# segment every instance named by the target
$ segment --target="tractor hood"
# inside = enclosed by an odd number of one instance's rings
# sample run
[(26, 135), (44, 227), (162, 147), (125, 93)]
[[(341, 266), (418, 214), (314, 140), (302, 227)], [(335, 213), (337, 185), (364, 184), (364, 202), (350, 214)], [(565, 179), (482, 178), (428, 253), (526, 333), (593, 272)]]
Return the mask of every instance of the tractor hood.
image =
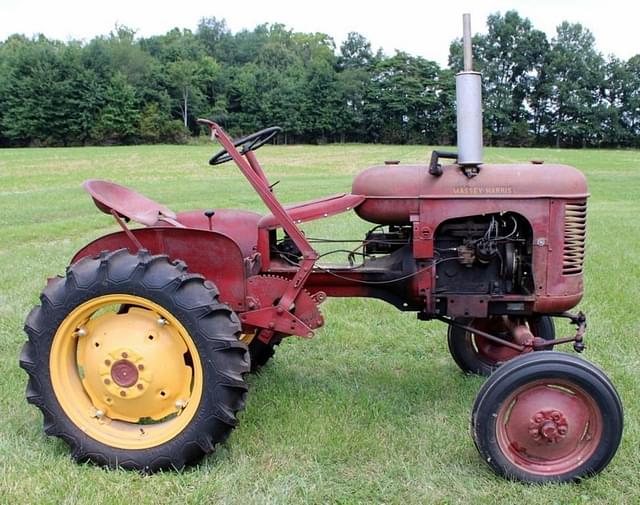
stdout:
[(457, 165), (444, 166), (442, 176), (430, 175), (428, 165), (386, 165), (370, 167), (357, 175), (353, 182), (352, 193), (366, 196), (367, 200), (356, 209), (359, 216), (374, 223), (391, 224), (408, 223), (410, 215), (418, 212), (418, 200), (423, 199), (530, 199), (538, 198), (585, 199), (588, 195), (586, 179), (580, 171), (572, 167), (565, 165), (530, 163), (532, 164), (483, 164), (478, 175), (469, 179)]

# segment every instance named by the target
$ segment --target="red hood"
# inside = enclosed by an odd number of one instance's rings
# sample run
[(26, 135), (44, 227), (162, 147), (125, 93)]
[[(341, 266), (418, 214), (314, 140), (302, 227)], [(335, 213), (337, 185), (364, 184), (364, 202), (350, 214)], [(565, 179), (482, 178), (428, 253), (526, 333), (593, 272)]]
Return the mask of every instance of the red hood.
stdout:
[(352, 193), (369, 197), (400, 198), (413, 198), (418, 197), (435, 198), (584, 198), (588, 196), (586, 179), (580, 171), (567, 165), (544, 164), (503, 164), (497, 165), (485, 164), (480, 167), (480, 173), (472, 178), (466, 177), (456, 164), (443, 167), (443, 173), (440, 177), (429, 174), (427, 165), (419, 165), (373, 166), (358, 174), (353, 182)]

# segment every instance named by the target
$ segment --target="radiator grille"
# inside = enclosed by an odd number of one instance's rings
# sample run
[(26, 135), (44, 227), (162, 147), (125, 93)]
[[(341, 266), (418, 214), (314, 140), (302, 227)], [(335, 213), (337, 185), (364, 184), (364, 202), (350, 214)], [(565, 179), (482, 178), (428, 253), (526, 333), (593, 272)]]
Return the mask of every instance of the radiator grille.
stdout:
[(586, 202), (570, 203), (565, 204), (564, 237), (563, 264), (562, 272), (564, 275), (577, 274), (582, 273), (584, 264), (586, 229), (586, 217), (587, 207)]

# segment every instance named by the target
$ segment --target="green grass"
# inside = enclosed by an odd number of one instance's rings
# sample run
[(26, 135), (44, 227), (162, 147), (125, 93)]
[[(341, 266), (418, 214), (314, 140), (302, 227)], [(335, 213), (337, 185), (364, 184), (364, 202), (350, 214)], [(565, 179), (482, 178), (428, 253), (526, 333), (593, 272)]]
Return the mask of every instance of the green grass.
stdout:
[[(110, 218), (97, 210), (79, 185), (87, 178), (107, 178), (129, 186), (177, 210), (215, 206), (264, 210), (257, 197), (232, 164), (211, 168), (206, 163), (213, 146), (146, 146), (103, 148), (0, 150), (0, 503), (370, 503), (640, 503), (640, 410), (639, 381), (640, 224), (640, 151), (517, 149), (486, 149), (487, 162), (508, 162), (535, 159), (572, 164), (587, 173), (591, 191), (585, 299), (580, 308), (590, 315), (586, 357), (604, 368), (618, 387), (626, 409), (625, 433), (618, 455), (603, 473), (578, 485), (527, 486), (499, 479), (482, 463), (469, 436), (468, 421), (471, 406), (482, 379), (463, 377), (447, 354), (443, 324), (422, 322), (379, 301), (355, 299), (329, 300), (323, 307), (327, 324), (312, 341), (288, 339), (261, 374), (250, 377), (250, 397), (239, 428), (217, 452), (192, 469), (148, 476), (72, 463), (64, 442), (43, 436), (40, 411), (24, 402), (25, 373), (18, 367), (23, 321), (49, 276), (63, 272), (70, 256), (86, 242), (114, 228)], [(329, 146), (264, 147), (258, 154), (272, 180), (281, 180), (276, 192), (286, 203), (349, 190), (352, 176), (367, 165), (390, 159), (423, 163), (429, 153), (425, 147), (333, 145)], [(367, 226), (353, 216), (344, 215), (309, 225), (308, 234), (359, 238)]]

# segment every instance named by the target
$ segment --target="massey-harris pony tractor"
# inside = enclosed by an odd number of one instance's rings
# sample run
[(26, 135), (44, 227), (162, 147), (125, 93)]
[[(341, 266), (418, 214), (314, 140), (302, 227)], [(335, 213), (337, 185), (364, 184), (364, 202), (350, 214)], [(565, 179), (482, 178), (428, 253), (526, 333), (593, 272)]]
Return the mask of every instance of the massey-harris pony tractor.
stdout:
[[(19, 361), (29, 376), (26, 397), (43, 411), (45, 432), (67, 442), (75, 460), (150, 472), (194, 463), (226, 439), (236, 425), (248, 391), (244, 374), (265, 364), (285, 336), (311, 337), (325, 323), (319, 307), (327, 297), (367, 297), (381, 299), (424, 320), (440, 320), (448, 325), (448, 347), (456, 363), (467, 373), (490, 375), (477, 396), (471, 416), (471, 434), (483, 460), (502, 476), (528, 482), (569, 481), (602, 471), (616, 452), (623, 429), (622, 406), (616, 390), (604, 373), (584, 359), (551, 350), (565, 342), (582, 352), (586, 323), (585, 314), (569, 312), (583, 297), (583, 270), (588, 189), (583, 174), (568, 166), (543, 164), (497, 165), (482, 163), (481, 75), (471, 70), (470, 28), (467, 16), (464, 30), (465, 70), (457, 76), (458, 153), (434, 152), (428, 165), (375, 165), (356, 176), (351, 192), (282, 207), (254, 152), (280, 131), (271, 127), (233, 142), (215, 122), (203, 120), (223, 149), (209, 160), (212, 166), (233, 160), (269, 210), (268, 214), (226, 209), (200, 210), (177, 213), (133, 191), (107, 181), (89, 180), (84, 185), (99, 209), (113, 217), (123, 230), (99, 238), (82, 248), (72, 259), (65, 275), (50, 279), (25, 325), (28, 338)], [(351, 212), (374, 225), (343, 265), (326, 265), (299, 227), (300, 223)], [(556, 337), (553, 318), (565, 318), (575, 325), (575, 335)], [(442, 167), (440, 158), (452, 158), (455, 162)]]

